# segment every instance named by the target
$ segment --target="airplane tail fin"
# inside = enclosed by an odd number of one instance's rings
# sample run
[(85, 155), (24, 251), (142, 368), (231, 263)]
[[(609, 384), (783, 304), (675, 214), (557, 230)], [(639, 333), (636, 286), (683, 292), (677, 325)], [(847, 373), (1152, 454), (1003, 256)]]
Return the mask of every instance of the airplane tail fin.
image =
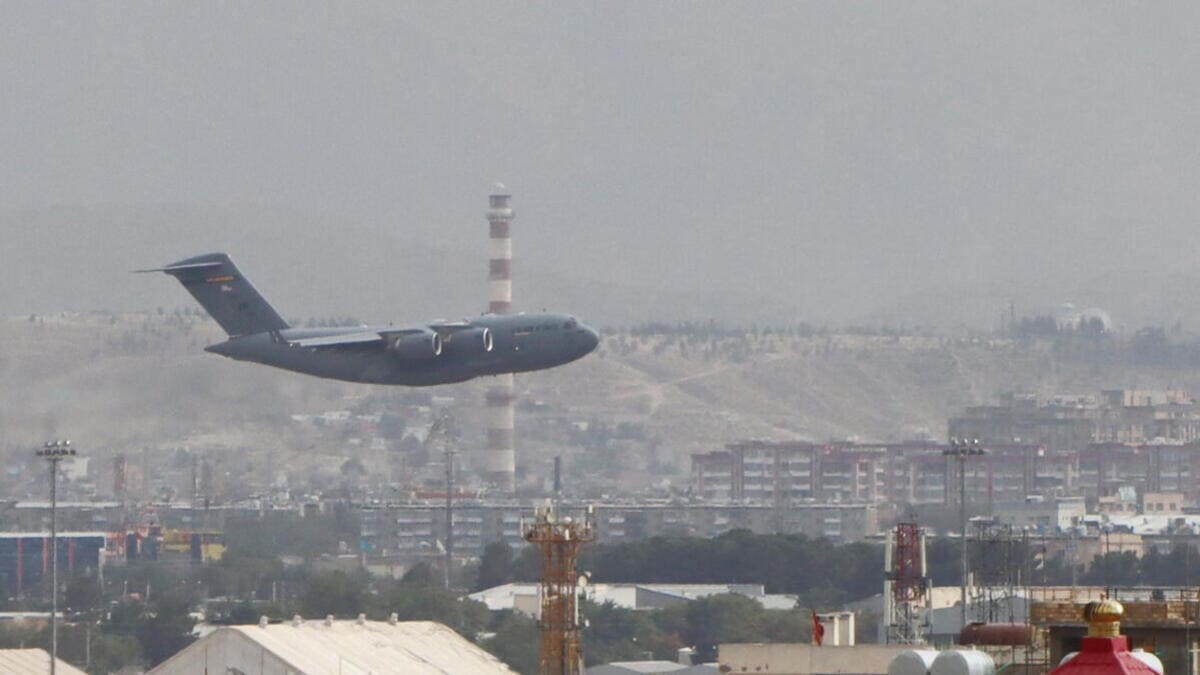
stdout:
[(241, 274), (228, 256), (223, 253), (213, 253), (185, 259), (162, 268), (142, 270), (137, 272), (164, 272), (178, 279), (193, 296), (230, 336), (236, 336), (268, 331), (285, 329), (289, 326)]

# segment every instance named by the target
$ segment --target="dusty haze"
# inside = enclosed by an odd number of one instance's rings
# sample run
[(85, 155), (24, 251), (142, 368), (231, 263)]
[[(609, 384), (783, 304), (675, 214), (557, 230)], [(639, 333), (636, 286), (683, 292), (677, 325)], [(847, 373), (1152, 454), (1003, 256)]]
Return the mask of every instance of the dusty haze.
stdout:
[(1069, 300), (1108, 307), (1122, 324), (1187, 320), (1200, 306), (1192, 299), (1200, 229), (1195, 228), (1200, 47), (1194, 38), (1200, 6), (1075, 3), (980, 5), (795, 3), (584, 3), (338, 4), (278, 3), (8, 4), (0, 31), (0, 262), (6, 277), (0, 314), (182, 306), (190, 301), (170, 279), (131, 277), (126, 271), (211, 250), (227, 250), (286, 317), (353, 315), (371, 321), (476, 313), (485, 306), (485, 194), (500, 179), (515, 192), (516, 298), (519, 308), (553, 307), (613, 325), (658, 317), (825, 323), (875, 321), (990, 326), (1010, 298), (1031, 312)]

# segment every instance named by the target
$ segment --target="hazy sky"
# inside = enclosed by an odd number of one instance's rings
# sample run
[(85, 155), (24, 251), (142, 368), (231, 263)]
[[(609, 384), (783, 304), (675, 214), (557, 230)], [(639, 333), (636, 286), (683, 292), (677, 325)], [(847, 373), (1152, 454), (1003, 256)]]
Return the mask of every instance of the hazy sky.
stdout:
[[(942, 293), (963, 312), (1009, 295), (1057, 304), (1112, 270), (1150, 284), (1163, 273), (1191, 274), (1200, 252), (1197, 134), (1200, 129), (1200, 7), (1194, 3), (394, 3), (13, 3), (5, 3), (0, 44), (0, 264), (7, 272), (0, 313), (186, 304), (181, 290), (163, 280), (127, 276), (127, 270), (214, 249), (227, 250), (285, 315), (348, 313), (384, 318), (443, 308), (451, 314), (482, 309), (486, 292), (485, 194), (502, 179), (516, 194), (517, 295), (592, 314), (699, 313), (718, 290), (725, 311), (795, 306), (798, 318), (845, 321)], [(609, 281), (625, 290), (593, 300)], [(699, 299), (694, 310), (673, 294)]]

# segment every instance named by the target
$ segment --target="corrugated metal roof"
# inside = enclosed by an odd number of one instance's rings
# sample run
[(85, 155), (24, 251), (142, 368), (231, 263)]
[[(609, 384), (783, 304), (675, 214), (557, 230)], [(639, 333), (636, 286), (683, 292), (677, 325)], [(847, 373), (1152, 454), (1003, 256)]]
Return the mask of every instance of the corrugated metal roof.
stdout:
[(378, 622), (334, 621), (327, 625), (322, 621), (305, 621), (296, 626), (291, 623), (275, 624), (263, 628), (256, 626), (238, 626), (233, 628), (296, 667), (313, 675), (328, 673), (353, 673), (352, 666), (375, 675), (411, 673), (512, 673), (510, 669), (493, 656), (444, 625), (434, 622)]
[(662, 673), (675, 673), (684, 670), (688, 667), (678, 663), (667, 661), (630, 661), (628, 662), (615, 662), (586, 669), (585, 675), (632, 675)]
[[(29, 532), (0, 532), (0, 539), (50, 538), (51, 534), (49, 531), (33, 531)], [(78, 532), (69, 531), (65, 532), (57, 532), (58, 538), (105, 538), (108, 533), (101, 531), (82, 531)]]
[(444, 625), (434, 622), (389, 622), (341, 620), (328, 623), (319, 620), (271, 624), (266, 626), (252, 625), (224, 627), (195, 643), (162, 665), (163, 672), (175, 672), (168, 669), (192, 653), (203, 654), (206, 642), (217, 641), (235, 634), (251, 641), (304, 675), (418, 675), (481, 674), (512, 675), (513, 671), (493, 656)]
[[(40, 649), (0, 649), (0, 673), (7, 675), (46, 675), (50, 668), (50, 660), (49, 653)], [(86, 675), (85, 672), (66, 663), (60, 658), (57, 662), (57, 672), (63, 675)]]

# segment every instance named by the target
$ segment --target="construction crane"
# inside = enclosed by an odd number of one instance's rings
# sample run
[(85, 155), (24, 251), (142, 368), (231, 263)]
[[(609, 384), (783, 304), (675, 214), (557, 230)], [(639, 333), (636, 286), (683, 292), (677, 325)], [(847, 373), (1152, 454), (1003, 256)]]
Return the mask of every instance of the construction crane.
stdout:
[(894, 531), (889, 533), (885, 551), (885, 570), (884, 593), (886, 629), (886, 642), (893, 644), (925, 644), (930, 605), (930, 588), (925, 550), (925, 532), (914, 523), (898, 523)]
[(580, 547), (596, 538), (592, 510), (590, 506), (583, 521), (576, 521), (569, 517), (559, 518), (556, 509), (552, 504), (537, 508), (533, 522), (522, 524), (523, 539), (538, 547), (541, 562), (540, 605), (540, 634), (539, 675), (577, 675), (583, 672), (583, 663), (580, 641), (580, 622), (577, 603), (580, 578), (576, 567)]

